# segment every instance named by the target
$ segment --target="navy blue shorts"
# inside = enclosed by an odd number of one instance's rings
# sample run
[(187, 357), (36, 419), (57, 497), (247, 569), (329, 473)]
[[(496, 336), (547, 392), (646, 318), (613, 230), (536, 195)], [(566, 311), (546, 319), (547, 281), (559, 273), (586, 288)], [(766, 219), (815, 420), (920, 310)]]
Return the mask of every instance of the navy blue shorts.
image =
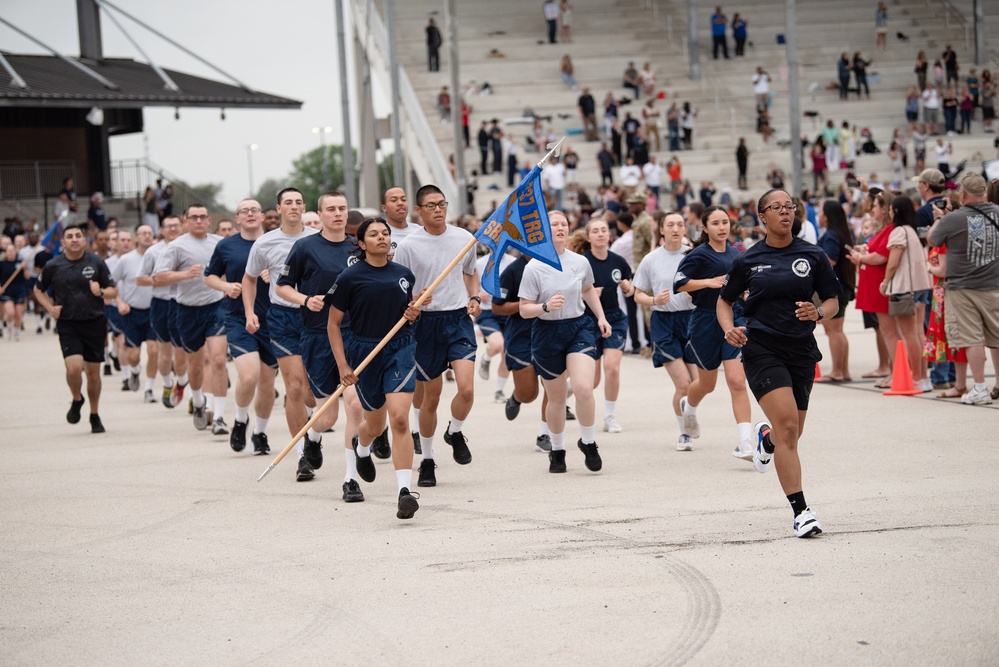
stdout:
[(16, 304), (22, 304), (26, 302), (27, 296), (30, 292), (25, 283), (21, 283), (9, 286), (0, 297), (0, 302), (8, 302), (12, 301)]
[(747, 331), (747, 343), (742, 349), (742, 359), (748, 386), (758, 401), (769, 392), (782, 387), (790, 387), (795, 398), (796, 406), (799, 411), (807, 410), (815, 373), (815, 365), (823, 358), (812, 335), (802, 339), (787, 339), (753, 331)]
[(449, 362), (459, 360), (475, 361), (477, 347), (472, 321), (465, 308), (456, 310), (436, 312), (423, 312), (415, 322), (414, 329), (416, 348), (415, 360), (419, 381), (430, 381), (443, 374)]
[(112, 335), (118, 335), (123, 333), (124, 319), (118, 311), (116, 306), (112, 305), (104, 305), (105, 317)]
[(475, 322), (481, 331), (484, 338), (495, 333), (503, 333), (507, 316), (494, 315), (491, 310), (483, 310)]
[(268, 309), (267, 320), (271, 345), (275, 357), (279, 359), (286, 356), (301, 356), (300, 340), (303, 329), (302, 319), (298, 308), (290, 308), (273, 304)]
[(133, 308), (123, 318), (123, 331), (125, 339), (125, 347), (130, 348), (136, 348), (141, 347), (142, 343), (147, 340), (151, 341), (156, 339), (155, 335), (150, 325), (150, 309), (137, 309)]
[(250, 334), (245, 327), (245, 319), (227, 313), (225, 320), (226, 333), (230, 357), (234, 359), (245, 354), (256, 352), (263, 363), (272, 368), (278, 368), (277, 362), (270, 341), (266, 318), (258, 316), (260, 327), (256, 333)]
[(674, 312), (652, 311), (650, 323), (653, 353), (652, 358), (654, 367), (658, 368), (677, 359), (682, 359), (684, 363), (694, 363), (694, 358), (691, 350), (687, 347), (689, 326), (692, 309)]
[(594, 332), (596, 348), (598, 357), (602, 355), (605, 350), (624, 350), (626, 340), (628, 333), (628, 328), (627, 313), (620, 311), (616, 314), (611, 316), (608, 320), (612, 331), (609, 337), (603, 338), (597, 326), (597, 320), (591, 317), (589, 318)]
[[(740, 355), (740, 349), (733, 346), (725, 341), (724, 333), (719, 325), (714, 311), (695, 309), (690, 318), (688, 333), (688, 341), (686, 346), (692, 356), (694, 362), (699, 368), (710, 371), (717, 369), (723, 361), (738, 359)], [(735, 326), (746, 326), (740, 310), (736, 312)]]
[[(385, 403), (385, 394), (396, 393), (414, 393), (416, 384), (416, 343), (412, 334), (404, 331), (393, 338), (358, 376), (358, 382), (354, 385), (362, 408), (366, 411), (374, 411), (380, 409)], [(356, 368), (379, 343), (380, 339), (363, 338), (352, 334), (344, 340), (347, 359), (352, 368)]]
[(207, 338), (225, 335), (224, 313), (225, 303), (221, 301), (203, 306), (188, 306), (177, 303), (177, 321), (183, 349), (189, 353), (195, 353), (203, 347)]
[(150, 320), (150, 326), (157, 341), (163, 343), (171, 343), (170, 334), (170, 301), (153, 297), (149, 310)]
[(300, 339), (300, 351), (312, 394), (318, 398), (325, 398), (331, 395), (340, 384), (340, 378), (328, 334), (326, 330), (303, 329)]
[(522, 318), (508, 317), (504, 329), (504, 355), (507, 368), (512, 371), (516, 371), (532, 367), (531, 356), (531, 334), (533, 322)]
[(180, 305), (174, 300), (170, 300), (168, 321), (169, 323), (169, 335), (171, 344), (175, 347), (183, 348), (181, 332), (182, 328), (180, 316)]
[(557, 378), (566, 371), (566, 357), (572, 353), (580, 353), (589, 356), (595, 360), (599, 357), (596, 346), (594, 329), (591, 318), (584, 315), (573, 319), (551, 321), (535, 319), (532, 329), (532, 361), (537, 374), (544, 379), (552, 380)]

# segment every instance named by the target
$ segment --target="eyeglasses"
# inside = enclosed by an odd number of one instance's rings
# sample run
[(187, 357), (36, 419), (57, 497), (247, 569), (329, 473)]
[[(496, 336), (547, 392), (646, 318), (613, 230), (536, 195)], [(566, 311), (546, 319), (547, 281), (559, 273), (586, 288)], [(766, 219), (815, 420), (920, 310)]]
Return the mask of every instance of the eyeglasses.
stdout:
[(258, 214), (262, 212), (262, 209), (258, 207), (250, 207), (248, 208), (244, 208), (237, 210), (237, 214), (239, 215)]
[(197, 222), (200, 221), (206, 221), (210, 219), (210, 215), (188, 215), (187, 218), (188, 220)]
[(448, 201), (442, 201), (440, 202), (430, 202), (420, 205), (421, 208), (424, 208), (430, 211), (433, 211), (439, 208), (442, 210), (446, 210), (448, 206)]
[(794, 204), (783, 205), (781, 204), (774, 204), (761, 209), (765, 212), (771, 210), (777, 212), (794, 212), (797, 210), (797, 206)]

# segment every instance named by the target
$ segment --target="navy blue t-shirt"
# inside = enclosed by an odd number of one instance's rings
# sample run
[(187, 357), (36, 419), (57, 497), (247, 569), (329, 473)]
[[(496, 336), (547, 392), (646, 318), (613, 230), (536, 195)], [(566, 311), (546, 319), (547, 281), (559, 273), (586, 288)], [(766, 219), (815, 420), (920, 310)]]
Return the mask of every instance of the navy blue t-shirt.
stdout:
[[(721, 253), (715, 252), (707, 242), (688, 252), (681, 261), (674, 279), (674, 292), (679, 292), (679, 288), (685, 285), (691, 280), (702, 280), (728, 274), (734, 261), (740, 255), (739, 251), (730, 245), (726, 245), (726, 250)], [(705, 288), (688, 293), (696, 309), (715, 311), (720, 290), (713, 288)]]
[(836, 262), (834, 270), (842, 291), (847, 298), (852, 299), (852, 287), (851, 274), (856, 270), (853, 264), (849, 261), (848, 254), (839, 238), (834, 233), (827, 231), (819, 240), (818, 245), (824, 252), (829, 260)]
[[(500, 276), (500, 286), (501, 298), (493, 298), (493, 305), (503, 305), (512, 302), (520, 303), (519, 291), (523, 276), (524, 270), (528, 262), (528, 258), (521, 256), (514, 260), (507, 268), (503, 270)], [(519, 308), (518, 311), (508, 316), (513, 320), (521, 320), (522, 318), (519, 313)]]
[(823, 301), (840, 294), (840, 285), (826, 255), (821, 248), (795, 237), (789, 246), (782, 248), (772, 248), (762, 241), (737, 257), (730, 270), (726, 284), (721, 291), (721, 297), (732, 304), (748, 290), (743, 311), (749, 332), (758, 331), (787, 338), (804, 338), (812, 335), (816, 322), (809, 320), (798, 320), (795, 313), (798, 307), (795, 302), (810, 302), (816, 292)]
[[(204, 271), (204, 275), (214, 275), (222, 277), (228, 282), (241, 283), (244, 275), (249, 254), (254, 241), (245, 239), (239, 233), (219, 240), (214, 250), (208, 265)], [(259, 317), (265, 316), (269, 307), (269, 285), (258, 277), (256, 295), (254, 303), (254, 313)], [(241, 319), (245, 319), (245, 312), (242, 297), (233, 299), (227, 298), (227, 313), (231, 316)]]
[[(292, 286), (302, 294), (309, 296), (327, 294), (336, 282), (342, 271), (347, 268), (349, 259), (357, 246), (349, 239), (338, 242), (329, 241), (320, 234), (314, 234), (295, 241), (276, 284)], [(299, 307), (305, 329), (316, 330), (327, 330), (329, 305), (324, 301), (324, 308), (317, 313), (304, 306)]]
[[(594, 287), (603, 287), (600, 298), (605, 317), (609, 320), (614, 316), (624, 313), (619, 307), (618, 292), (618, 284), (622, 279), (631, 280), (632, 276), (631, 270), (624, 258), (613, 252), (608, 252), (608, 259), (602, 260), (595, 257), (591, 251), (585, 251), (584, 256), (590, 263), (594, 276)], [(595, 317), (587, 305), (585, 314)]]
[[(413, 299), (413, 288), (415, 277), (412, 271), (401, 264), (389, 261), (384, 267), (375, 267), (362, 259), (344, 270), (324, 298), (327, 307), (331, 305), (345, 314), (344, 321), (349, 317), (350, 331), (356, 336), (373, 339), (382, 339), (404, 314), (408, 305)], [(411, 335), (410, 331), (404, 327), (396, 333), (394, 338)]]

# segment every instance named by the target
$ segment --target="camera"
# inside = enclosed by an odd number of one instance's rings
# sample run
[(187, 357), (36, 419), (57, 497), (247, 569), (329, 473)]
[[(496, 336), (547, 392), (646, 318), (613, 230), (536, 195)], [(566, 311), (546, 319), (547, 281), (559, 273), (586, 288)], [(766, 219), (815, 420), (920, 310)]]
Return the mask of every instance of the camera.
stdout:
[(854, 188), (859, 187), (860, 183), (858, 179), (848, 178), (850, 179), (846, 179), (846, 183), (849, 187)]
[(946, 210), (947, 206), (947, 200), (943, 198), (942, 198), (934, 202), (933, 201), (934, 207), (935, 206), (942, 210)]

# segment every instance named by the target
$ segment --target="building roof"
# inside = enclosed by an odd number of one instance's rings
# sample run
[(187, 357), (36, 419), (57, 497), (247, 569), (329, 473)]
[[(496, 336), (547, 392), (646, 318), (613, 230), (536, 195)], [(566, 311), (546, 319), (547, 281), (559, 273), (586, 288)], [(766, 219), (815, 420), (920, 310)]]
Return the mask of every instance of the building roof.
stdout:
[(0, 106), (39, 107), (81, 107), (104, 106), (114, 108), (141, 108), (150, 106), (236, 108), (301, 108), (302, 102), (170, 70), (163, 69), (178, 86), (178, 91), (170, 90), (150, 65), (129, 59), (107, 58), (99, 62), (75, 59), (114, 84), (117, 88), (110, 88), (56, 56), (8, 54), (4, 51), (3, 56), (28, 87), (22, 88), (14, 84), (13, 79), (5, 69), (0, 68)]

